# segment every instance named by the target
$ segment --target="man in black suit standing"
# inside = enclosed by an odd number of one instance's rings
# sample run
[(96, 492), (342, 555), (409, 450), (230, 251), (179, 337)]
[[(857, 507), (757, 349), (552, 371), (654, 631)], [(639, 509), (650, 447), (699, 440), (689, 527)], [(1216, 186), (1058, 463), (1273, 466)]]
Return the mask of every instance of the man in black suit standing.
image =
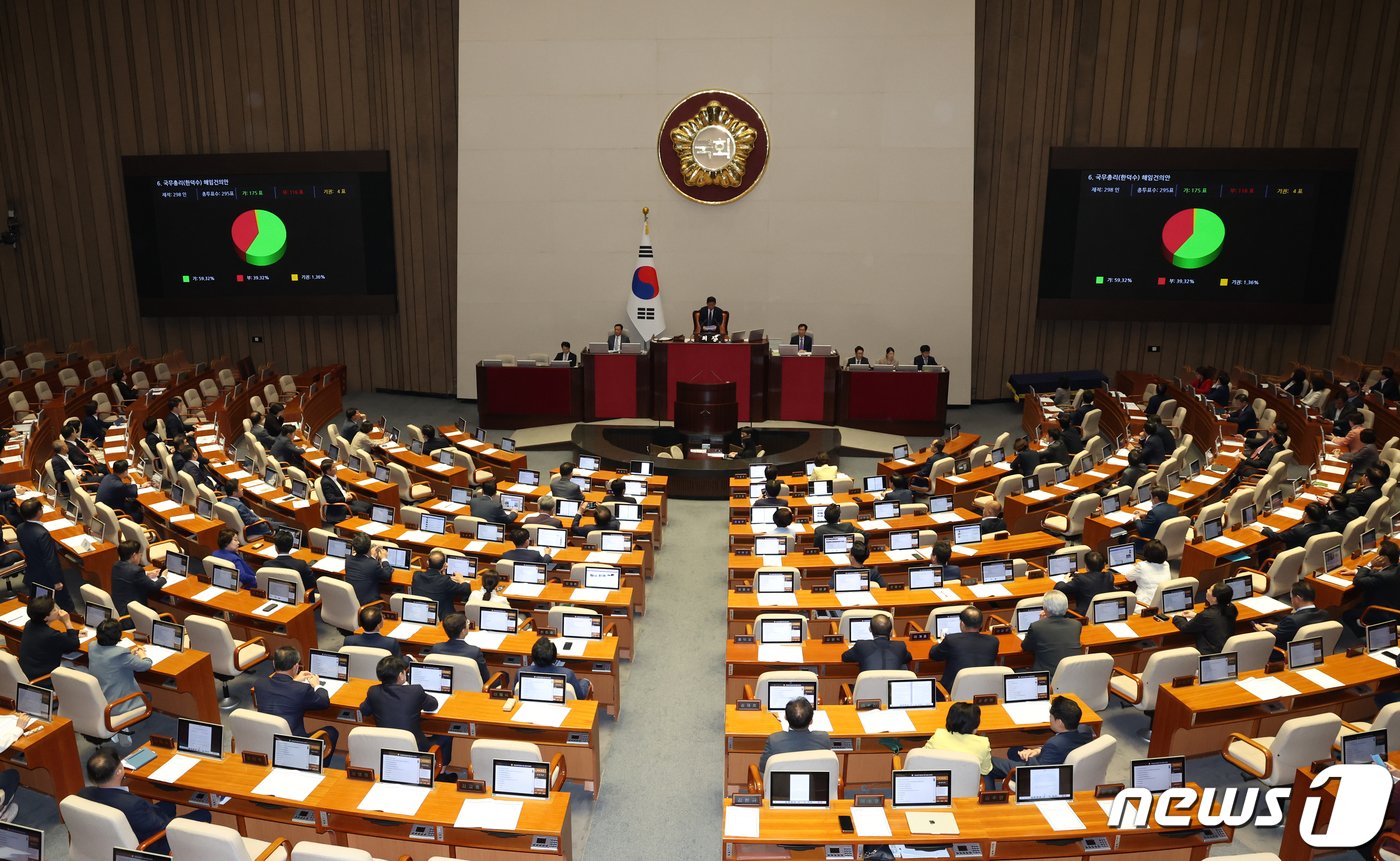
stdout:
[(1307, 581), (1299, 580), (1292, 588), (1290, 595), (1291, 612), (1275, 623), (1255, 623), (1253, 627), (1257, 631), (1266, 631), (1274, 634), (1276, 647), (1284, 647), (1292, 641), (1302, 627), (1321, 622), (1330, 621), (1328, 614), (1315, 606), (1315, 591)]
[(721, 340), (728, 335), (727, 325), (729, 314), (718, 306), (714, 295), (706, 298), (706, 305), (693, 313), (694, 330), (693, 335), (697, 338), (703, 336), (716, 340)]
[(391, 582), (393, 569), (387, 561), (387, 550), (383, 547), (373, 548), (370, 536), (363, 532), (356, 532), (351, 540), (352, 555), (345, 561), (345, 579), (354, 588), (358, 601), (361, 606), (380, 600), (380, 584)]
[(812, 703), (804, 697), (799, 697), (790, 701), (785, 708), (785, 716), (788, 728), (770, 735), (766, 741), (758, 766), (761, 776), (770, 756), (776, 754), (801, 751), (832, 750), (832, 743), (828, 734), (820, 731), (811, 731), (810, 727), (815, 711)]
[(873, 639), (856, 641), (842, 654), (842, 662), (858, 663), (860, 671), (906, 669), (913, 658), (904, 642), (892, 641), (891, 634), (893, 629), (892, 618), (888, 615), (881, 613), (870, 618), (870, 632)]
[(96, 495), (96, 502), (108, 505), (117, 512), (125, 514), (136, 523), (143, 522), (143, 511), (137, 500), (139, 489), (135, 482), (128, 483), (124, 480), (129, 470), (129, 462), (123, 458), (113, 464), (110, 472), (102, 477)]
[(945, 690), (951, 690), (957, 675), (961, 670), (976, 667), (990, 667), (996, 664), (1000, 642), (996, 637), (982, 632), (984, 621), (982, 611), (973, 605), (963, 609), (959, 616), (960, 630), (945, 636), (931, 649), (929, 661), (943, 661), (944, 671), (940, 681)]
[(571, 351), (571, 345), (567, 340), (560, 343), (560, 350), (553, 358), (553, 362), (568, 362), (570, 367), (576, 367), (578, 359), (577, 355)]
[(1076, 601), (1075, 613), (1086, 616), (1091, 600), (1098, 595), (1112, 591), (1116, 588), (1113, 575), (1105, 570), (1106, 564), (1104, 556), (1097, 551), (1091, 551), (1084, 556), (1084, 571), (1071, 573), (1066, 581), (1056, 584), (1055, 589)]
[(1031, 670), (1049, 672), (1052, 677), (1062, 658), (1081, 653), (1080, 640), (1083, 626), (1079, 621), (1065, 616), (1068, 606), (1066, 595), (1052, 589), (1044, 595), (1042, 609), (1042, 618), (1031, 624), (1021, 645), (1022, 650), (1035, 656)]
[(790, 344), (797, 346), (800, 352), (811, 353), (813, 346), (813, 337), (808, 334), (808, 326), (804, 322), (798, 325), (796, 334), (791, 337)]
[(33, 596), (35, 583), (55, 590), (55, 601), (63, 609), (70, 612), (74, 611), (75, 605), (66, 587), (55, 540), (39, 520), (43, 509), (38, 498), (31, 498), (20, 504), (21, 523), (16, 530), (20, 549), (26, 560), (24, 579), (29, 593)]
[(439, 762), (451, 762), (451, 738), (444, 736), (425, 737), (421, 725), (421, 713), (434, 712), (439, 708), (436, 699), (426, 693), (420, 685), (408, 684), (406, 680), (407, 663), (401, 657), (391, 656), (380, 660), (376, 667), (376, 673), (379, 683), (368, 690), (360, 709), (362, 716), (374, 718), (376, 726), (406, 730), (412, 733), (420, 751), (427, 751), (433, 745), (440, 746)]
[[(116, 809), (124, 815), (134, 835), (147, 851), (167, 855), (170, 851), (166, 838), (162, 838), (148, 845), (144, 842), (158, 836), (176, 816), (175, 804), (170, 801), (153, 803), (128, 791), (124, 784), (125, 771), (116, 752), (109, 746), (101, 746), (93, 752), (85, 765), (90, 785), (84, 787), (77, 792), (83, 799)], [(210, 822), (211, 814), (210, 810), (194, 810), (180, 817), (191, 821)]]
[(624, 333), (624, 325), (621, 323), (616, 323), (611, 334), (607, 337), (607, 351), (610, 353), (617, 353), (621, 351), (621, 344), (630, 343), (630, 337)]
[(854, 366), (858, 365), (869, 366), (871, 361), (864, 355), (864, 350), (863, 346), (857, 345), (854, 349), (854, 355), (846, 361), (846, 366)]

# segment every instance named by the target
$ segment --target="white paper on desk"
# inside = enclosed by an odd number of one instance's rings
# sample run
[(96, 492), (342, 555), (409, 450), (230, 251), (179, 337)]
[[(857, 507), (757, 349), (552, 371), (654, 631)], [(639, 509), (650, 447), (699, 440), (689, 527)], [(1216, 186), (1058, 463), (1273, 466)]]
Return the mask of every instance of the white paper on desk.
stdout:
[(80, 644), (92, 639), (96, 636), (96, 628), (88, 626), (78, 633)]
[(264, 494), (269, 493), (275, 490), (280, 493), (280, 488), (275, 488), (259, 479), (247, 483), (243, 486), (245, 490), (253, 492), (257, 494)]
[[(834, 731), (829, 714), (824, 710), (818, 709), (813, 712), (813, 720), (808, 729), (813, 731), (830, 732)], [(789, 731), (790, 728), (786, 720), (784, 712), (773, 712), (781, 727), (785, 731)]]
[(1299, 493), (1296, 499), (1312, 502), (1317, 502), (1324, 503), (1328, 501), (1326, 498), (1313, 493)]
[(1267, 614), (1282, 611), (1289, 610), (1290, 606), (1276, 599), (1266, 596), (1256, 596), (1234, 602), (1261, 614)]
[(343, 680), (331, 679), (322, 679), (322, 688), (327, 692), (328, 696), (333, 697), (347, 683)]
[(1318, 486), (1328, 491), (1335, 492), (1340, 490), (1340, 483), (1336, 482), (1314, 479), (1313, 484), (1314, 486)]
[(172, 500), (164, 500), (150, 506), (151, 510), (158, 512), (162, 512), (174, 509), (179, 508), (180, 504), (175, 502)]
[(387, 636), (394, 639), (405, 640), (410, 638), (425, 626), (421, 624), (400, 622), (391, 630), (387, 632)]
[(470, 631), (465, 638), (468, 643), (484, 650), (495, 650), (500, 648), (507, 636), (504, 632), (481, 631)]
[(150, 780), (161, 783), (172, 784), (179, 780), (183, 775), (201, 761), (194, 757), (177, 754), (169, 759), (156, 770), (149, 775)]
[(1330, 574), (1318, 574), (1318, 579), (1341, 588), (1349, 588), (1354, 584), (1350, 580)]
[(890, 710), (871, 710), (861, 711), (857, 713), (866, 733), (911, 733), (915, 731), (912, 721), (902, 708)]
[(901, 550), (889, 550), (886, 554), (890, 560), (898, 562), (907, 562), (914, 561), (920, 558), (917, 550), (909, 549)]
[(1058, 483), (1052, 486), (1058, 489), (1068, 491), (1074, 491), (1080, 489), (1075, 485), (1066, 482), (1062, 483)]
[(1095, 470), (1091, 470), (1085, 473), (1087, 476), (1098, 479), (1105, 479), (1110, 477), (1109, 473), (1105, 473)]
[(434, 510), (443, 511), (450, 513), (455, 513), (469, 507), (466, 505), (448, 501), (440, 501), (431, 506)]
[(1044, 801), (1035, 803), (1035, 805), (1045, 819), (1052, 831), (1058, 832), (1083, 830), (1085, 825), (1075, 812), (1068, 801)]
[(1204, 475), (1199, 475), (1192, 479), (1192, 481), (1208, 486), (1213, 486), (1221, 482), (1221, 478), (1216, 476)]
[(169, 518), (170, 522), (173, 523), (196, 519), (196, 514), (181, 514), (179, 515), (175, 515)]
[(1243, 543), (1227, 537), (1221, 536), (1214, 539), (1215, 542), (1229, 549), (1239, 549), (1245, 546)]
[(803, 648), (802, 644), (759, 644), (757, 657), (760, 662), (767, 663), (802, 663), (804, 659)]
[(432, 534), (421, 530), (410, 529), (403, 532), (397, 540), (407, 543), (419, 543), (428, 541), (432, 536)]
[(591, 551), (586, 558), (586, 562), (593, 562), (605, 564), (618, 564), (621, 560), (623, 553), (612, 551)]
[(286, 768), (275, 768), (252, 790), (253, 794), (279, 798), (299, 802), (304, 801), (324, 779), (325, 775)]
[(794, 607), (798, 606), (796, 594), (787, 592), (755, 592), (757, 605), (764, 607)]
[(572, 638), (556, 637), (550, 640), (555, 646), (557, 652), (561, 655), (576, 657), (584, 655), (589, 640), (578, 638)]
[(376, 522), (370, 522), (361, 525), (358, 530), (370, 535), (376, 535), (386, 531), (391, 528), (391, 524), (387, 524)]
[(535, 584), (517, 583), (513, 582), (502, 591), (504, 595), (516, 597), (539, 597), (546, 587), (542, 584)]
[(758, 838), (760, 834), (760, 807), (731, 806), (725, 807), (725, 814), (723, 836), (735, 838)]
[(831, 504), (833, 500), (831, 496), (820, 496), (810, 495), (804, 498), (804, 503), (815, 508), (824, 506)]
[(480, 540), (470, 540), (465, 548), (465, 552), (470, 553), (476, 553), (481, 551), (487, 546), (487, 542)]
[(1049, 724), (1049, 700), (1037, 700), (1012, 703), (1006, 703), (1002, 706), (1009, 717), (1015, 725), (1026, 725)]
[(316, 561), (311, 567), (315, 570), (333, 573), (343, 573), (345, 569), (345, 561), (341, 558), (327, 556)]
[(1184, 499), (1188, 499), (1192, 497), (1192, 494), (1188, 492), (1180, 490), (1171, 490), (1168, 496)]
[(980, 598), (1003, 597), (1007, 597), (1011, 595), (1010, 591), (1003, 585), (999, 583), (993, 584), (975, 584), (967, 587), (973, 595)]
[(492, 830), (515, 831), (523, 808), (523, 802), (494, 799), (468, 799), (463, 801), (454, 824), (456, 828), (488, 828)]
[(1056, 497), (1055, 495), (1045, 490), (1035, 490), (1024, 493), (1024, 495), (1028, 498), (1035, 501), (1045, 501)]
[(216, 586), (212, 586), (205, 589), (193, 596), (193, 600), (201, 603), (210, 601), (227, 591)]
[(1348, 468), (1328, 465), (1324, 465), (1320, 470), (1321, 473), (1343, 476), (1347, 474)]
[(543, 726), (558, 727), (566, 720), (570, 712), (568, 707), (548, 703), (530, 702), (523, 702), (509, 719), (513, 722)]
[(181, 582), (185, 579), (185, 575), (183, 575), (166, 572), (161, 575), (165, 578), (167, 588), (175, 585)]
[(404, 816), (415, 816), (423, 802), (431, 791), (432, 787), (418, 787), (394, 783), (375, 783), (356, 807), (363, 811), (375, 811)]
[(260, 556), (267, 558), (274, 558), (279, 554), (274, 544), (269, 544), (259, 548), (255, 552)]
[(1308, 668), (1298, 672), (1298, 675), (1318, 686), (1325, 689), (1329, 689), (1341, 687), (1342, 683), (1319, 669), (1313, 668)]
[(869, 592), (858, 591), (854, 592), (843, 591), (834, 593), (842, 607), (858, 607), (875, 606), (877, 602)]
[(611, 593), (610, 590), (598, 588), (584, 588), (573, 588), (570, 600), (577, 602), (586, 602), (597, 603), (606, 602)]
[(959, 596), (953, 589), (946, 587), (939, 587), (932, 590), (933, 594), (941, 601), (954, 601), (959, 600)]
[(913, 465), (914, 461), (910, 459), (906, 458), (898, 458), (893, 460), (894, 462), (901, 465)]
[(169, 648), (147, 643), (144, 649), (147, 658), (151, 660), (153, 665), (157, 665), (165, 660), (178, 654), (174, 649)]
[(439, 472), (444, 472), (453, 468), (453, 465), (436, 462), (428, 466), (428, 469)]
[(889, 837), (893, 834), (883, 807), (852, 807), (850, 813), (857, 837)]
[(437, 709), (440, 710), (451, 696), (451, 692), (425, 691), (426, 694), (434, 699), (437, 705)]
[(278, 602), (269, 601), (252, 610), (252, 615), (263, 617), (269, 617), (279, 611), (284, 605)]
[(867, 532), (873, 530), (885, 530), (890, 528), (889, 523), (881, 519), (871, 519), (860, 523), (860, 530)]
[(1135, 518), (1130, 511), (1120, 510), (1102, 516), (1106, 519), (1117, 524), (1126, 524)]
[(960, 833), (954, 814), (943, 812), (905, 811), (907, 827), (911, 834), (938, 835), (956, 835)]
[(992, 464), (993, 468), (1004, 471), (1009, 471), (1012, 467), (1011, 463), (1005, 461), (1001, 461), (994, 464)]
[(1122, 639), (1131, 639), (1139, 636), (1130, 625), (1123, 622), (1110, 622), (1105, 625), (1108, 631), (1117, 638)]
[(941, 476), (950, 483), (957, 484), (965, 483), (967, 479), (961, 476), (952, 475)]
[(835, 554), (826, 554), (833, 565), (840, 566), (849, 566), (851, 563), (848, 555), (843, 553), (839, 553)]
[(931, 514), (930, 517), (935, 523), (942, 524), (954, 523), (962, 520), (964, 517), (955, 511), (947, 511)]
[(78, 553), (86, 553), (96, 546), (96, 540), (90, 536), (82, 534), (61, 539), (61, 543)]
[(1303, 509), (1284, 507), (1274, 512), (1275, 515), (1282, 516), (1294, 520), (1300, 520), (1303, 515)]
[(251, 477), (251, 474), (245, 470), (241, 469), (230, 472), (226, 476), (227, 479), (238, 480)]
[(499, 450), (488, 445), (482, 449), (482, 454), (487, 455), (493, 455), (499, 452)]
[(1257, 698), (1265, 701), (1298, 695), (1299, 691), (1286, 683), (1273, 676), (1263, 676), (1241, 679), (1236, 682), (1239, 687)]
[(1105, 463), (1111, 465), (1125, 467), (1129, 465), (1129, 463), (1125, 458), (1119, 457), (1111, 457), (1106, 459)]
[(72, 527), (76, 525), (73, 521), (65, 517), (41, 523), (47, 530), (51, 532)]

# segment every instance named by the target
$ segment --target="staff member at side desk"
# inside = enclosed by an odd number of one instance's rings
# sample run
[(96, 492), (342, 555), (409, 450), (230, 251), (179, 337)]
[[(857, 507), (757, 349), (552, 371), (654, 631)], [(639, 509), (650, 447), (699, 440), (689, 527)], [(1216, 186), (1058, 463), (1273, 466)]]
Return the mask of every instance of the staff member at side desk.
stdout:
[[(303, 668), (299, 651), (293, 646), (277, 647), (273, 654), (273, 670), (266, 682), (257, 684), (257, 712), (284, 718), (293, 736), (308, 737), (304, 721), (305, 712), (330, 708), (330, 696), (319, 677)], [(339, 729), (333, 725), (328, 724), (318, 730), (326, 735), (322, 761), (329, 761), (335, 751), (339, 738)]]
[(1254, 623), (1255, 631), (1267, 631), (1274, 634), (1277, 647), (1283, 647), (1292, 641), (1302, 627), (1330, 620), (1328, 614), (1315, 606), (1315, 592), (1311, 584), (1301, 580), (1294, 584), (1290, 593), (1290, 603), (1293, 609), (1277, 623)]
[(872, 639), (854, 642), (842, 655), (842, 662), (857, 663), (861, 672), (876, 670), (906, 669), (913, 658), (904, 642), (891, 640), (893, 625), (891, 616), (881, 613), (871, 618), (869, 627)]
[(832, 750), (832, 743), (828, 733), (820, 731), (812, 731), (810, 728), (815, 712), (813, 704), (804, 697), (797, 697), (787, 704), (784, 712), (788, 729), (770, 734), (766, 742), (758, 764), (760, 775), (764, 772), (769, 757), (775, 754), (804, 751)]
[(913, 363), (917, 369), (923, 370), (926, 367), (932, 367), (937, 365), (936, 358), (931, 355), (931, 345), (925, 344), (920, 346), (918, 355), (913, 359)]
[(790, 345), (798, 346), (799, 352), (811, 353), (813, 347), (813, 338), (808, 332), (808, 326), (804, 323), (799, 323), (796, 333), (790, 339)]
[(999, 642), (996, 637), (983, 632), (984, 618), (981, 610), (974, 606), (968, 606), (959, 613), (959, 631), (945, 635), (930, 651), (929, 661), (943, 662), (944, 668), (940, 683), (945, 690), (951, 691), (958, 674), (963, 669), (994, 666), (997, 662)]
[(1056, 584), (1054, 589), (1075, 600), (1075, 612), (1082, 616), (1087, 615), (1090, 603), (1098, 595), (1116, 590), (1113, 575), (1105, 570), (1106, 561), (1103, 555), (1097, 551), (1091, 551), (1084, 555), (1084, 571), (1072, 573), (1066, 581)]
[(858, 365), (869, 366), (871, 362), (865, 356), (864, 350), (863, 346), (858, 345), (854, 348), (853, 355), (845, 361), (847, 366), (854, 366)]
[(607, 351), (610, 353), (617, 353), (621, 351), (622, 344), (630, 343), (630, 337), (625, 333), (623, 323), (616, 323), (611, 334), (607, 337)]
[(897, 366), (898, 362), (897, 355), (894, 347), (887, 347), (884, 354), (883, 358), (876, 363), (884, 366)]
[(1034, 656), (1032, 670), (1049, 672), (1052, 676), (1063, 658), (1080, 653), (1082, 625), (1079, 621), (1065, 616), (1069, 602), (1063, 593), (1052, 590), (1044, 595), (1042, 607), (1042, 618), (1031, 624), (1020, 648)]
[(571, 345), (567, 340), (560, 343), (560, 351), (554, 355), (553, 362), (568, 362), (570, 367), (577, 367), (578, 356), (571, 349)]
[(1217, 654), (1221, 652), (1226, 642), (1233, 633), (1239, 609), (1233, 605), (1233, 590), (1226, 583), (1216, 583), (1206, 594), (1206, 607), (1199, 613), (1190, 610), (1172, 617), (1172, 622), (1176, 628), (1184, 633), (1196, 635), (1196, 649), (1202, 654)]

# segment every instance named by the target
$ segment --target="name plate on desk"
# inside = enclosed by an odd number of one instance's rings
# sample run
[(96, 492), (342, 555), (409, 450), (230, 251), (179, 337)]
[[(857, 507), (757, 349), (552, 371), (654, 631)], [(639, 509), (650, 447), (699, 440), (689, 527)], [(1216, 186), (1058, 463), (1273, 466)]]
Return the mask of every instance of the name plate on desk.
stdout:
[(352, 780), (375, 782), (375, 774), (372, 768), (348, 766), (346, 770), (347, 778)]
[(755, 591), (752, 586), (735, 586), (735, 594), (751, 594)]
[(566, 588), (579, 588), (579, 582), (576, 580), (566, 579), (562, 581), (561, 585)]
[(1346, 649), (1345, 656), (1349, 658), (1358, 657), (1367, 653), (1364, 646), (1353, 646)]
[(1006, 804), (1009, 802), (1010, 792), (1006, 790), (983, 790), (978, 793), (978, 804)]
[(912, 632), (909, 637), (910, 641), (917, 642), (931, 640), (932, 636), (931, 632), (925, 631), (920, 631), (918, 632)]
[(469, 793), (484, 794), (486, 790), (486, 786), (484, 780), (470, 780), (464, 779), (457, 781), (456, 786), (458, 792)]
[(885, 586), (886, 590), (891, 592), (904, 591), (906, 588), (905, 584), (892, 584)]
[(536, 630), (539, 637), (544, 637), (553, 638), (558, 636), (557, 630), (553, 628), (540, 628)]
[(762, 795), (758, 793), (736, 793), (731, 796), (732, 805), (736, 806), (757, 807), (762, 805)]
[(990, 633), (995, 636), (1007, 635), (1013, 632), (1010, 625), (995, 625), (990, 628)]
[(1094, 796), (1096, 799), (1112, 798), (1116, 797), (1118, 793), (1125, 789), (1125, 785), (1121, 783), (1115, 783), (1113, 784), (1100, 784), (1096, 786)]
[(755, 636), (750, 634), (751, 635), (736, 635), (733, 642), (737, 645), (741, 645), (754, 644), (756, 641)]
[(511, 690), (507, 688), (493, 688), (488, 691), (489, 699), (504, 701), (512, 698), (513, 694)]
[(753, 555), (752, 550), (745, 548), (736, 548), (734, 552), (736, 556), (743, 557), (749, 556)]
[[(243, 764), (247, 765), (265, 767), (269, 765), (269, 758), (267, 754), (258, 752), (248, 751), (244, 751), (241, 755)], [(371, 780), (373, 780), (372, 771), (371, 769)]]
[(762, 711), (762, 702), (758, 699), (739, 699), (736, 704), (736, 710), (741, 711)]
[(855, 701), (855, 707), (857, 711), (878, 710), (883, 702), (878, 698), (863, 698)]
[(884, 795), (876, 793), (859, 793), (854, 796), (853, 803), (853, 807), (883, 807), (886, 799)]
[(998, 697), (994, 694), (980, 694), (973, 697), (973, 704), (980, 706), (995, 706), (998, 702)]
[(1264, 670), (1265, 674), (1274, 674), (1282, 672), (1287, 668), (1285, 662), (1279, 661), (1273, 661), (1266, 663)]
[(843, 637), (839, 634), (828, 634), (823, 636), (822, 642), (825, 644), (839, 644), (843, 642)]
[(813, 556), (822, 555), (823, 551), (819, 548), (814, 547), (810, 548), (805, 548), (803, 552), (803, 556)]
[(175, 742), (173, 738), (169, 736), (157, 734), (152, 734), (149, 738), (150, 747), (164, 749), (175, 749)]
[(828, 585), (816, 585), (811, 588), (812, 594), (825, 594), (831, 592), (831, 587)]
[(1195, 684), (1196, 678), (1194, 675), (1175, 676), (1171, 682), (1171, 688), (1177, 688), (1190, 687)]

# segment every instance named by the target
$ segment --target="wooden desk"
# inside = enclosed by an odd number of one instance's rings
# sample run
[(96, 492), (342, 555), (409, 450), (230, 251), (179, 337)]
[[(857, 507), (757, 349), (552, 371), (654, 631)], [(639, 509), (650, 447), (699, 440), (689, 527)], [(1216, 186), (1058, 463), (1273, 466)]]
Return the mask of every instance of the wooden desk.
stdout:
[(495, 428), (521, 428), (577, 421), (583, 416), (582, 372), (580, 368), (544, 366), (490, 366), (478, 361), (476, 372), (480, 421), (483, 426)]
[[(453, 785), (437, 783), (414, 817), (358, 810), (358, 806), (373, 784), (349, 780), (341, 769), (326, 769), (324, 779), (302, 803), (253, 794), (253, 790), (271, 771), (270, 767), (246, 765), (237, 757), (229, 755), (218, 761), (202, 759), (172, 784), (156, 783), (150, 778), (175, 752), (155, 749), (156, 759), (127, 774), (127, 785), (132, 793), (155, 801), (173, 801), (181, 811), (200, 808), (190, 800), (195, 792), (215, 792), (231, 799), (213, 811), (213, 823), (233, 827), (244, 835), (264, 840), (286, 837), (294, 843), (302, 841), (328, 842), (365, 850), (378, 857), (443, 855), (458, 858), (489, 858), (504, 861), (522, 861), (527, 858), (569, 859), (572, 854), (568, 792), (552, 793), (547, 801), (524, 801), (516, 828), (493, 830), (456, 828), (454, 823), (464, 800), (488, 796), (458, 793)], [(442, 829), (429, 840), (410, 839), (410, 828), (420, 824)], [(532, 839), (551, 838), (558, 842), (550, 848), (532, 849)], [(301, 810), (309, 813), (309, 822), (294, 818)]]
[[(886, 459), (877, 463), (876, 474), (889, 476), (895, 474), (910, 475), (920, 470), (932, 452), (931, 447), (924, 447), (902, 459)], [(966, 432), (962, 432), (944, 445), (944, 453), (957, 458), (967, 454), (980, 442), (981, 436)]]
[[(244, 490), (246, 504), (271, 519), (294, 525), (304, 531), (321, 526), (320, 504), (306, 500), (282, 501), (291, 494), (282, 487), (263, 483), (260, 476), (253, 476), (236, 463), (222, 463), (211, 466), (225, 481), (237, 481)], [(394, 496), (397, 502), (397, 492)]]
[(922, 433), (933, 434), (942, 433), (945, 425), (948, 398), (949, 372), (945, 368), (937, 370), (908, 371), (898, 370), (892, 372), (843, 370), (838, 374), (837, 397), (837, 423), (846, 426), (867, 428), (889, 433), (916, 434)]
[(137, 500), (144, 510), (144, 526), (154, 529), (190, 549), (192, 562), (218, 549), (217, 536), (225, 524), (219, 520), (200, 517), (189, 505), (175, 505), (163, 491), (146, 490), (139, 493)]
[[(1393, 662), (1364, 655), (1348, 659), (1343, 653), (1329, 656), (1319, 668), (1343, 686), (1325, 690), (1292, 670), (1273, 675), (1300, 693), (1264, 703), (1231, 681), (1173, 689), (1168, 683), (1159, 689), (1148, 755), (1152, 757), (1171, 755), (1197, 756), (1218, 754), (1230, 732), (1239, 732), (1252, 737), (1274, 735), (1283, 722), (1292, 718), (1321, 713), (1338, 713), (1345, 721), (1369, 720), (1377, 711), (1373, 698), (1377, 692), (1400, 688), (1400, 671)], [(1263, 672), (1242, 673), (1242, 678), (1264, 676)]]
[(1125, 467), (1106, 462), (1078, 475), (1070, 476), (1067, 481), (1042, 487), (1033, 493), (1008, 494), (1003, 510), (1003, 519), (1012, 533), (1039, 530), (1045, 518), (1055, 513), (1066, 514), (1071, 504), (1071, 497), (1090, 492), (1101, 492), (1113, 486)]
[[(887, 542), (890, 532), (910, 529), (940, 532), (947, 538), (957, 526), (980, 521), (981, 515), (964, 507), (938, 515), (907, 515), (893, 518), (850, 521), (869, 543)], [(730, 548), (753, 547), (754, 539), (769, 534), (770, 528), (749, 523), (737, 524), (731, 521), (728, 532)], [(794, 523), (792, 528), (801, 530), (791, 536), (794, 540), (794, 550), (816, 549), (815, 527), (824, 524), (824, 520), (818, 517), (807, 523)]]
[(180, 621), (191, 614), (219, 619), (226, 622), (233, 637), (237, 639), (263, 638), (266, 642), (268, 654), (284, 644), (296, 647), (304, 657), (311, 649), (319, 648), (316, 625), (315, 610), (319, 603), (302, 603), (294, 606), (282, 605), (269, 615), (257, 615), (253, 611), (267, 604), (267, 598), (255, 598), (249, 591), (241, 589), (237, 592), (222, 592), (206, 602), (195, 598), (209, 586), (208, 582), (188, 576), (176, 583), (170, 584), (148, 600), (152, 608), (169, 612)]
[[(1310, 861), (1316, 855), (1346, 850), (1314, 849), (1303, 840), (1301, 834), (1301, 817), (1309, 799), (1318, 799), (1318, 811), (1313, 828), (1322, 828), (1330, 821), (1336, 802), (1337, 783), (1331, 780), (1316, 790), (1311, 789), (1311, 783), (1317, 773), (1310, 765), (1296, 770), (1284, 825), (1284, 831), (1278, 855), (1281, 861)], [(1385, 757), (1393, 767), (1400, 763), (1400, 754), (1393, 752)], [(1363, 835), (1357, 835), (1356, 843), (1363, 839)]]
[(801, 421), (828, 424), (835, 424), (837, 379), (839, 375), (839, 358), (834, 353), (822, 356), (769, 356), (767, 363), (767, 391), (768, 419), (778, 421)]
[(613, 418), (651, 417), (652, 413), (652, 363), (649, 355), (641, 353), (628, 354), (597, 353), (586, 347), (581, 354), (583, 377), (583, 420), (590, 422)]
[[(882, 741), (895, 741), (903, 752), (922, 747), (935, 730), (944, 727), (951, 704), (945, 702), (932, 709), (905, 709), (914, 727), (913, 732), (901, 735), (867, 732), (854, 705), (826, 704), (819, 709), (830, 719), (832, 728), (829, 733), (842, 764), (841, 774), (847, 786), (889, 785), (893, 763), (891, 751)], [(783, 729), (778, 718), (768, 711), (740, 711), (731, 703), (725, 707), (725, 772), (726, 794), (745, 791), (748, 765), (757, 765), (768, 736)], [(1001, 750), (1014, 745), (1036, 746), (1042, 743), (1052, 734), (1048, 723), (1016, 725), (1001, 704), (982, 707), (979, 734), (988, 737), (994, 750)], [(1071, 693), (1082, 709), (1081, 725), (1091, 728), (1096, 736), (1101, 731), (1102, 718)]]
[(22, 735), (12, 746), (0, 753), (0, 765), (18, 770), (23, 785), (58, 800), (77, 792), (85, 785), (82, 763), (78, 755), (75, 729), (69, 719), (60, 716), (42, 725), (42, 729), (27, 735)]

